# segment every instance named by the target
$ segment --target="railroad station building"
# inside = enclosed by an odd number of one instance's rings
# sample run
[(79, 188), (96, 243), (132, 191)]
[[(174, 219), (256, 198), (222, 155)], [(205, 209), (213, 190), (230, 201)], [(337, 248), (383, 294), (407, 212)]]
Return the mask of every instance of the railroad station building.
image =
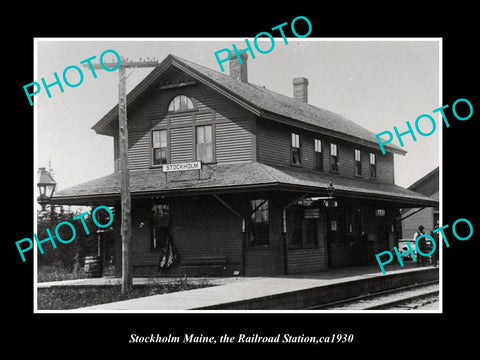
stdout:
[[(230, 60), (230, 74), (226, 75), (170, 54), (127, 95), (130, 188), (132, 207), (132, 264), (134, 276), (180, 276), (221, 275), (266, 276), (315, 272), (334, 267), (375, 264), (375, 254), (397, 245), (400, 209), (438, 206), (438, 201), (414, 191), (397, 186), (394, 181), (394, 154), (405, 155), (405, 150), (392, 144), (386, 146), (386, 154), (382, 155), (374, 134), (344, 116), (308, 104), (308, 79), (292, 78), (292, 96), (285, 96), (249, 82), (246, 57)], [(120, 165), (118, 151), (118, 106), (115, 106), (92, 127), (96, 134), (113, 137), (115, 173), (56, 192), (51, 201), (56, 204), (99, 206), (111, 206), (116, 215), (111, 235), (117, 265), (121, 263), (120, 212)], [(170, 267), (158, 269), (167, 241), (172, 244), (178, 259)], [(177, 171), (165, 172), (166, 164)]]

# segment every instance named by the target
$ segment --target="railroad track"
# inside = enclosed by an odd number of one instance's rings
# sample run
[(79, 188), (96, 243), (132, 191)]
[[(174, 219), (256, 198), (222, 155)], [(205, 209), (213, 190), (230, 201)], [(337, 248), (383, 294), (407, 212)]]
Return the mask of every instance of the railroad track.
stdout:
[[(426, 299), (424, 303), (429, 303), (435, 301), (439, 293), (439, 287), (438, 280), (431, 281), (383, 291), (377, 292), (343, 300), (317, 305), (309, 308), (309, 310), (375, 310), (396, 308), (407, 309), (412, 309), (422, 305), (421, 299)], [(407, 305), (415, 301), (416, 305)]]

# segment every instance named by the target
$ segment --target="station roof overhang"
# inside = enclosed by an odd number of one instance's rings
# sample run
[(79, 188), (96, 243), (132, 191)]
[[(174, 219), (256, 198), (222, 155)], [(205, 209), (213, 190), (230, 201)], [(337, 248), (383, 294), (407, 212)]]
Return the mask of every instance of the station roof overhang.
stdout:
[[(276, 166), (255, 162), (239, 163), (204, 165), (201, 170), (164, 173), (161, 168), (129, 171), (131, 200), (154, 197), (195, 196), (211, 194), (280, 191), (307, 194), (311, 196), (326, 195), (331, 182), (337, 197), (364, 200), (380, 201), (394, 207), (410, 208), (415, 207), (429, 207), (438, 206), (438, 201), (426, 196), (394, 184), (356, 178), (351, 178), (325, 172), (285, 166)], [(120, 173), (114, 173), (56, 192), (51, 200), (53, 204), (74, 205), (102, 205), (111, 206), (120, 201)]]

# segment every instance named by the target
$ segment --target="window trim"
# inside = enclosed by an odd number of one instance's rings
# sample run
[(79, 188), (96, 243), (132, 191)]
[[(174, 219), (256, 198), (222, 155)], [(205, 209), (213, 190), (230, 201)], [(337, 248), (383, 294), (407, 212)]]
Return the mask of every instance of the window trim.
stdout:
[(153, 137), (154, 132), (159, 131), (166, 131), (167, 140), (166, 153), (166, 163), (167, 165), (170, 161), (170, 132), (168, 128), (156, 128), (158, 129), (153, 129), (149, 132), (151, 133), (150, 138), (150, 161), (151, 167), (160, 168), (165, 164), (154, 164), (155, 157), (154, 156), (154, 146)]
[[(302, 148), (301, 150), (302, 143), (302, 139), (300, 134), (295, 132), (290, 132), (290, 164), (293, 166), (297, 166), (301, 167), (302, 165)], [(299, 162), (298, 163), (294, 163), (293, 158), (294, 150), (295, 148), (298, 152), (298, 158)], [(298, 138), (298, 144), (295, 146), (296, 141), (293, 140), (295, 136), (295, 140)]]
[[(215, 128), (214, 123), (210, 123), (206, 124), (201, 124), (199, 125), (195, 124), (194, 127), (194, 156), (197, 162), (198, 161), (202, 161), (202, 163), (207, 164), (212, 164), (216, 163), (216, 147)], [(203, 127), (207, 127), (208, 125), (211, 129), (211, 133), (212, 155), (212, 160), (208, 162), (198, 159), (198, 145), (197, 140), (198, 128)]]
[[(323, 153), (324, 155), (323, 146), (323, 142), (322, 140), (315, 137), (314, 138), (314, 162), (313, 167), (314, 165), (314, 170), (320, 171), (324, 171), (324, 166), (323, 161), (324, 163), (324, 158)], [(320, 150), (318, 152), (317, 148), (318, 149)], [(319, 144), (318, 148), (317, 144)], [(320, 158), (320, 162), (318, 158)]]
[[(320, 217), (307, 217), (304, 212), (309, 209), (313, 210), (312, 208), (299, 205), (291, 205), (287, 211), (287, 232), (287, 250), (314, 249), (320, 248), (319, 230), (320, 232), (321, 224)], [(308, 222), (312, 222), (315, 226), (314, 243), (308, 243), (307, 238), (307, 234)], [(298, 238), (293, 237), (296, 231), (300, 231), (297, 234)], [(294, 225), (290, 227), (292, 220)], [(291, 242), (295, 239), (298, 242)]]
[[(166, 114), (175, 114), (188, 112), (197, 111), (198, 109), (197, 105), (195, 100), (189, 96), (188, 96), (183, 93), (179, 93), (171, 97), (170, 101), (168, 102)], [(169, 110), (170, 106), (174, 100), (178, 97), (180, 97), (183, 96), (187, 98), (192, 104), (193, 108), (191, 109), (171, 110)]]
[[(370, 152), (369, 159), (369, 178), (373, 180), (377, 179), (377, 158), (376, 153), (374, 153)], [(372, 177), (372, 165), (373, 167), (375, 176)], [(373, 157), (373, 164), (372, 161), (372, 155)]]
[[(302, 221), (302, 248), (305, 249), (315, 249), (319, 248), (319, 228), (320, 224), (319, 223), (319, 219), (317, 218), (310, 219), (303, 216)], [(311, 244), (307, 242), (307, 222), (309, 221), (315, 224), (315, 243)]]
[[(339, 147), (337, 143), (331, 142), (330, 143), (330, 152), (329, 165), (329, 169), (331, 173), (339, 173), (339, 157), (338, 152)], [(332, 158), (335, 157), (336, 159), (336, 170), (333, 169), (332, 166), (333, 165)], [(333, 151), (333, 146), (335, 146), (335, 151), (336, 155), (332, 155)]]
[[(362, 151), (359, 149), (355, 148), (354, 151), (354, 176), (357, 177), (361, 177), (363, 176), (362, 167)], [(359, 166), (360, 173), (357, 172), (357, 162)], [(359, 155), (359, 159), (357, 159), (357, 154)]]
[[(249, 238), (247, 242), (249, 249), (265, 249), (270, 248), (270, 208), (269, 199), (261, 198), (256, 199), (249, 199), (248, 202), (250, 210), (249, 218), (248, 237)], [(250, 237), (252, 233), (253, 227), (257, 225), (257, 224), (268, 227), (267, 238), (267, 244), (251, 244)], [(257, 211), (266, 212), (266, 221), (257, 222), (256, 217)]]

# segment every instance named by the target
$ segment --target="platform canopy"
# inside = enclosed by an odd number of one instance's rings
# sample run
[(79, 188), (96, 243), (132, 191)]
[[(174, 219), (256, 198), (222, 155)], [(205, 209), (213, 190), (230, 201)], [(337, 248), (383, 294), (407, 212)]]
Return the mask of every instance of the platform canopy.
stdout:
[[(209, 194), (279, 190), (280, 191), (294, 191), (313, 194), (326, 194), (330, 184), (334, 186), (336, 196), (364, 199), (387, 201), (400, 207), (438, 206), (438, 201), (408, 189), (403, 188), (398, 185), (344, 177), (338, 175), (311, 170), (284, 166), (274, 166), (256, 162), (249, 163), (237, 163), (205, 165), (200, 170), (165, 173), (160, 169), (136, 170), (130, 172), (130, 188), (132, 199), (139, 198), (147, 198), (151, 196), (183, 196)], [(89, 205), (101, 203), (105, 205), (112, 205), (120, 199), (120, 173), (114, 173), (65, 189), (57, 191), (52, 199), (52, 203), (68, 205)]]

